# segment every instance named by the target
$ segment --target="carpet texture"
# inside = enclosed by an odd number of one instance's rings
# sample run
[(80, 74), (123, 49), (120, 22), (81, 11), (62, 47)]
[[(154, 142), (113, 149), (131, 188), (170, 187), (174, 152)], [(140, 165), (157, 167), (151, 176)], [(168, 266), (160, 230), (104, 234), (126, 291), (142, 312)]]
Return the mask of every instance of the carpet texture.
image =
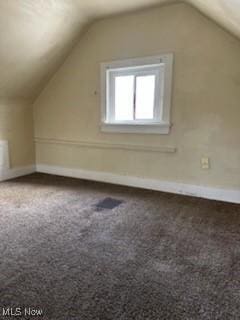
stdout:
[[(40, 174), (34, 174), (0, 184), (0, 319), (16, 319), (15, 316), (2, 316), (7, 307), (20, 308), (22, 313), (21, 319), (41, 318), (23, 315), (24, 308), (36, 308), (44, 310), (41, 319), (58, 320), (133, 320), (182, 319), (187, 320), (240, 319), (240, 206), (165, 193), (155, 192)], [(112, 209), (98, 208), (97, 204), (107, 198), (118, 200), (118, 205)]]

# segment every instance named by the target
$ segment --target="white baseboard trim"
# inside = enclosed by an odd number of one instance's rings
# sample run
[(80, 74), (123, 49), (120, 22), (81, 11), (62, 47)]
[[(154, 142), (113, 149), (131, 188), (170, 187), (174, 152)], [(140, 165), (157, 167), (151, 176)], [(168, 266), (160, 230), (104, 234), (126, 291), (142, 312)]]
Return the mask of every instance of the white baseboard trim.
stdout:
[(22, 167), (18, 167), (10, 169), (2, 169), (2, 171), (0, 171), (0, 181), (3, 181), (15, 178), (26, 175), (36, 172), (36, 166), (34, 165), (29, 165), (31, 166)]
[(58, 166), (54, 166), (41, 164), (37, 164), (36, 169), (37, 173), (38, 172), (83, 179), (116, 184), (153, 190), (198, 197), (207, 199), (224, 201), (234, 203), (240, 203), (240, 190), (232, 190), (216, 188), (171, 182), (142, 178), (119, 175), (111, 173), (68, 168)]

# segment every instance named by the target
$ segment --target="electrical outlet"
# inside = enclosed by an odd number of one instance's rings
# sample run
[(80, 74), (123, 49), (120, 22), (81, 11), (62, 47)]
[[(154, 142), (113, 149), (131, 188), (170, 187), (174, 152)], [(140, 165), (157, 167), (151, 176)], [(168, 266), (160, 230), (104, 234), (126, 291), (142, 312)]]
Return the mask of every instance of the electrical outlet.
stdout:
[(204, 170), (209, 169), (210, 169), (210, 159), (207, 157), (202, 157), (201, 160), (201, 165), (202, 169), (206, 169)]

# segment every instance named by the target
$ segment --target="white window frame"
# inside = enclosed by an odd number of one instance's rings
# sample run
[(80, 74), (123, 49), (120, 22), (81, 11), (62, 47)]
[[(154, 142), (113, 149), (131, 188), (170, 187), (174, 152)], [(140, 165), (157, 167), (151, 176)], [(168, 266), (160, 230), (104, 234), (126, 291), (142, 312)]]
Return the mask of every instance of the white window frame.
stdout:
[[(139, 58), (110, 62), (101, 64), (101, 131), (105, 132), (140, 133), (145, 133), (168, 134), (171, 126), (170, 121), (171, 98), (172, 86), (173, 58), (173, 53), (149, 57)], [(113, 83), (116, 76), (121, 75), (127, 75), (129, 74), (133, 75), (154, 74), (156, 77), (156, 90), (154, 109), (154, 119), (146, 120), (116, 121), (114, 117), (115, 108), (114, 103), (115, 99), (114, 96)]]

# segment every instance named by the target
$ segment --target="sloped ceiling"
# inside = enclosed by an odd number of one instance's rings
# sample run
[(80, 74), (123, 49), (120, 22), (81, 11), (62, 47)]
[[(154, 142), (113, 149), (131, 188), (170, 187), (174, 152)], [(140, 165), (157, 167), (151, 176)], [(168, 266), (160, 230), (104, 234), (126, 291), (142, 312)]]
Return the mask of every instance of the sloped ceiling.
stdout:
[[(88, 23), (96, 18), (120, 12), (128, 11), (159, 4), (163, 4), (183, 1), (165, 0), (36, 0), (0, 0), (0, 97), (17, 97), (33, 99), (37, 96), (46, 80), (50, 77), (69, 51), (83, 28)], [(240, 0), (184, 0), (197, 8), (220, 24), (231, 32), (240, 37)]]
[(236, 36), (240, 38), (240, 0), (188, 0), (184, 1), (191, 4), (197, 8), (203, 13), (214, 20), (223, 27), (232, 33)]

